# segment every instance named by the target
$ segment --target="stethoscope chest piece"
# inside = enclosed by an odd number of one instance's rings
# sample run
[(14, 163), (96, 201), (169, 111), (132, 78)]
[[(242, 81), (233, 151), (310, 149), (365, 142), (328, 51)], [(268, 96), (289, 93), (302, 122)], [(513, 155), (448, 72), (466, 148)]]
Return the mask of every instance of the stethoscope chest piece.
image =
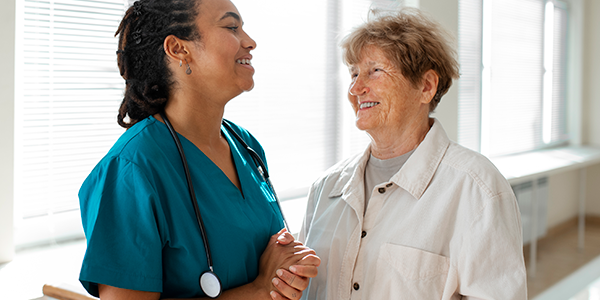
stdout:
[(216, 274), (210, 271), (204, 271), (200, 276), (199, 283), (202, 290), (207, 296), (214, 299), (220, 296), (222, 289), (221, 283), (219, 279)]

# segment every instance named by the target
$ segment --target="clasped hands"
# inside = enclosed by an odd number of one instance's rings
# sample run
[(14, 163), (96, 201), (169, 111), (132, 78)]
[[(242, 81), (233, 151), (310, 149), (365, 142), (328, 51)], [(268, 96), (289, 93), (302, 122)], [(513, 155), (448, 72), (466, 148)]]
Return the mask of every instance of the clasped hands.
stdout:
[(317, 276), (317, 268), (320, 264), (320, 258), (316, 255), (315, 251), (305, 246), (294, 238), (286, 229), (282, 229), (281, 231), (271, 237), (265, 250), (260, 260), (259, 270), (259, 274), (254, 283), (260, 287), (268, 291), (272, 299), (277, 300), (284, 300), (288, 299), (295, 300), (300, 298), (303, 290), (308, 287), (309, 279)]

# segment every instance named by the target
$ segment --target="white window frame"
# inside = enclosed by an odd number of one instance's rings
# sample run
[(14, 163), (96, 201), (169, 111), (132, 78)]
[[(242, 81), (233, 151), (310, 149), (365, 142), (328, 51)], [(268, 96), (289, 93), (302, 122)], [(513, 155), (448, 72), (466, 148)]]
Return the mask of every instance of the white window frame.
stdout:
[[(567, 52), (566, 103), (568, 111), (567, 120), (567, 127), (569, 138), (567, 142), (549, 143), (532, 151), (544, 150), (544, 149), (560, 147), (567, 145), (576, 146), (581, 145), (582, 141), (581, 136), (581, 118), (582, 86), (581, 82), (582, 74), (582, 70), (583, 44), (582, 40), (583, 28), (583, 4), (581, 0), (546, 0), (546, 2), (551, 2), (567, 8)], [(483, 86), (481, 93), (479, 125), (479, 141), (474, 145), (469, 141), (461, 140), (461, 134), (464, 135), (459, 126), (459, 142), (472, 149), (481, 152), (485, 155), (489, 153), (485, 147), (486, 141), (484, 141), (485, 137), (481, 132), (486, 129), (484, 120), (486, 119), (485, 114), (491, 112), (484, 101), (487, 79), (485, 71), (482, 66), (481, 80)], [(482, 17), (482, 32), (485, 31), (485, 22), (489, 21)], [(484, 43), (489, 42), (485, 40), (488, 37), (482, 33), (482, 48)], [(484, 13), (486, 2), (489, 3), (489, 0), (482, 0)], [(482, 65), (484, 64), (485, 57), (482, 57)], [(460, 114), (458, 117), (460, 123)], [(519, 153), (511, 153), (510, 155)]]

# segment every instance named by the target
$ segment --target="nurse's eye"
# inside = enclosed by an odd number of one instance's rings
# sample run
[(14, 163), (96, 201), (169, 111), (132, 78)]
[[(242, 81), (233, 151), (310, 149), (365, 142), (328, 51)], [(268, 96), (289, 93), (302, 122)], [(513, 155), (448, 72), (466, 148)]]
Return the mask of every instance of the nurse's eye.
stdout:
[(240, 27), (236, 26), (229, 26), (231, 27), (227, 27), (225, 28), (229, 29), (234, 32), (237, 32), (237, 29)]

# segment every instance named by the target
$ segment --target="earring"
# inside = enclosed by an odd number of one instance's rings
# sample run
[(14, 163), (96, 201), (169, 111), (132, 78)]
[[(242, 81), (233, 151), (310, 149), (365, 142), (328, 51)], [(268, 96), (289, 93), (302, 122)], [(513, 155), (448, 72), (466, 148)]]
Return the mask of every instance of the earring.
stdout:
[(187, 63), (187, 59), (185, 60), (186, 62), (186, 74), (189, 75), (193, 72), (192, 71), (190, 67), (188, 61)]
[(180, 60), (179, 65), (180, 68), (182, 65), (182, 60)]

